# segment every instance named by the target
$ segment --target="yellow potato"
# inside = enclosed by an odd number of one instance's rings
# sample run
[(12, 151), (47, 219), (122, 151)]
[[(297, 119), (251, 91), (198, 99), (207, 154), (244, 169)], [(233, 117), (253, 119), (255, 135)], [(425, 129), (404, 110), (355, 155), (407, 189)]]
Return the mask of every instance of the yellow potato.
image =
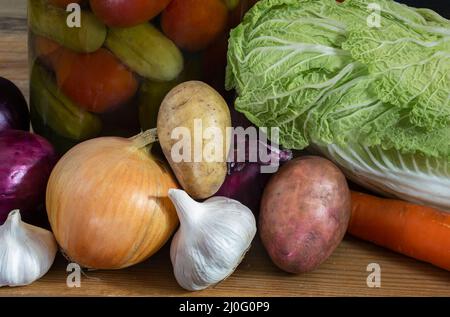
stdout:
[(227, 166), (226, 162), (228, 155), (231, 138), (231, 134), (227, 132), (227, 128), (231, 126), (231, 118), (228, 106), (222, 96), (207, 84), (199, 81), (188, 81), (177, 86), (170, 91), (162, 102), (158, 116), (157, 127), (159, 140), (164, 153), (181, 186), (194, 198), (199, 199), (207, 198), (215, 194), (224, 182), (227, 172)]

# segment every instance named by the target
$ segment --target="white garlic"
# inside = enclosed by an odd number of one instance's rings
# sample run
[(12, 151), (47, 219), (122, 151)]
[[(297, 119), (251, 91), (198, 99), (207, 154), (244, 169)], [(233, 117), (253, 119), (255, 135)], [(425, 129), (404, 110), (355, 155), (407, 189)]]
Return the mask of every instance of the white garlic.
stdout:
[(47, 273), (54, 261), (57, 250), (57, 245), (54, 236), (50, 231), (30, 225), (21, 221), (20, 211), (14, 210), (9, 215), (5, 223), (0, 228), (0, 287), (5, 286), (21, 286), (30, 284), (37, 280)]
[(202, 203), (195, 202), (186, 192), (176, 189), (170, 189), (169, 196), (176, 208), (180, 221), (180, 227), (171, 244), (171, 260), (174, 268), (174, 272), (177, 282), (185, 289), (192, 291), (201, 290), (218, 283), (232, 274), (247, 252), (256, 233), (256, 221), (252, 211), (239, 202), (225, 197), (213, 197)]

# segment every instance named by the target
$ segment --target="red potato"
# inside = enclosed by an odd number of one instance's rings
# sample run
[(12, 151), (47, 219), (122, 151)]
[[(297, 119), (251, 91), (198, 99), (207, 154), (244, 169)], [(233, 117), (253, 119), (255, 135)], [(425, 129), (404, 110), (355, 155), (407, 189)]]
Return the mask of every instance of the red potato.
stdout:
[(91, 8), (99, 19), (109, 26), (116, 27), (131, 27), (143, 23), (152, 19), (156, 16), (169, 4), (171, 0), (90, 0)]
[(220, 0), (173, 0), (165, 10), (163, 11), (161, 25), (164, 32), (177, 46), (191, 52), (195, 52), (206, 48), (226, 29), (228, 20), (228, 10), (225, 4)]
[(308, 156), (290, 161), (279, 170), (271, 179), (264, 192), (259, 220), (259, 231), (264, 245), (274, 263), (283, 270), (292, 273), (302, 273), (314, 270), (329, 257), (342, 240), (347, 229), (351, 212), (351, 195), (345, 178), (341, 171), (331, 162), (320, 157)]

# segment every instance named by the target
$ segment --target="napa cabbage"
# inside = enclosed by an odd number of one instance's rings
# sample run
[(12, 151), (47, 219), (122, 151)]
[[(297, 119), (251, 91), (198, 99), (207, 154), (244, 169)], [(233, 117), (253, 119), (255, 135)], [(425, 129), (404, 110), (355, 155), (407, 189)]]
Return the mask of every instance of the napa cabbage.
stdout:
[[(246, 15), (240, 25), (230, 33), (226, 82), (227, 89), (235, 89), (237, 93), (235, 108), (260, 127), (279, 127), (280, 144), (291, 149), (310, 148), (319, 151), (337, 163), (351, 179), (371, 189), (411, 201), (450, 210), (450, 22), (431, 10), (414, 8), (388, 0), (348, 0), (340, 4), (333, 0), (260, 0)], [(378, 25), (372, 24), (378, 19)]]

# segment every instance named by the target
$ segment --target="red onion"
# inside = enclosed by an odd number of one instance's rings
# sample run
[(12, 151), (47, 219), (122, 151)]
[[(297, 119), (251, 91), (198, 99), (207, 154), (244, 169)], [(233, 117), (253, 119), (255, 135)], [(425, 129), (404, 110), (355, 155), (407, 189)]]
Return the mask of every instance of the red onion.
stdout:
[[(272, 146), (261, 141), (258, 141), (258, 149), (251, 150), (257, 150), (262, 147), (266, 152), (270, 158), (270, 162), (263, 162), (259, 160), (256, 162), (249, 162), (249, 153), (250, 147), (246, 145), (245, 162), (239, 162), (233, 161), (228, 164), (228, 175), (224, 183), (215, 195), (227, 197), (237, 200), (248, 207), (255, 213), (259, 212), (260, 201), (265, 187), (272, 174), (270, 173), (263, 173), (261, 167), (265, 165), (274, 164), (279, 165), (291, 159), (293, 155), (291, 151)], [(234, 153), (235, 159), (239, 158), (236, 147)]]
[(9, 212), (15, 209), (19, 209), (25, 222), (29, 222), (35, 224), (42, 224), (41, 220), (46, 219), (43, 207), (47, 182), (52, 169), (56, 162), (56, 157), (55, 152), (51, 144), (43, 138), (35, 134), (23, 131), (15, 130), (7, 130), (0, 133), (0, 224), (3, 224), (6, 219)]
[(16, 129), (21, 130), (28, 131), (30, 127), (29, 113), (27, 103), (23, 95), (14, 83), (4, 78), (0, 77), (0, 132), (9, 129)]

